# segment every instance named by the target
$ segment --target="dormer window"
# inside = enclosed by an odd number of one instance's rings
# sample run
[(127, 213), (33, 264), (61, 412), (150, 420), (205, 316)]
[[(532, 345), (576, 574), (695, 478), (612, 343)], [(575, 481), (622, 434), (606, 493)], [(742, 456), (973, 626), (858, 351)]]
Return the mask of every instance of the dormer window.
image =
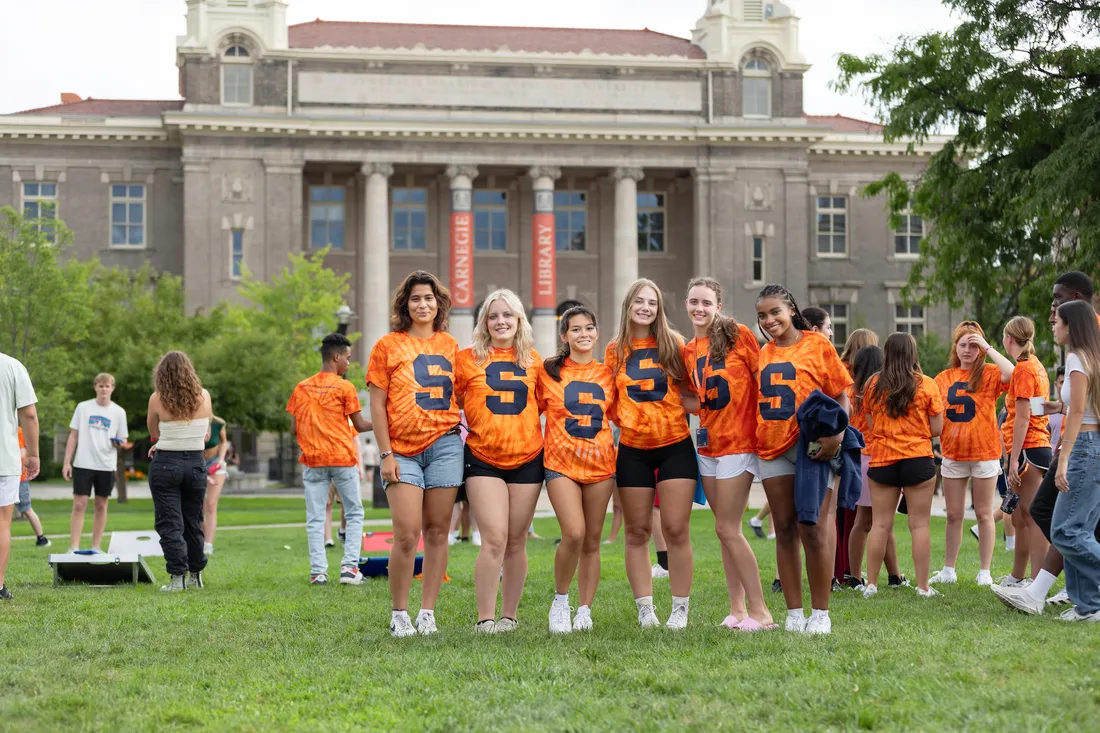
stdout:
[(222, 105), (252, 105), (252, 60), (248, 49), (241, 45), (233, 45), (226, 49), (222, 56)]
[(747, 118), (770, 118), (772, 114), (771, 110), (772, 72), (769, 63), (761, 58), (751, 58), (746, 63), (743, 70), (742, 91), (743, 116)]

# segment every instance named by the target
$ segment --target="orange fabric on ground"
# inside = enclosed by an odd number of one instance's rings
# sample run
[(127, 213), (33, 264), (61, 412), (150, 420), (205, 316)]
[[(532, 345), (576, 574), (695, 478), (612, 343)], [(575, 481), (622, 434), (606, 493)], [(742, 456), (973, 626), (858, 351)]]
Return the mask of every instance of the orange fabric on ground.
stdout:
[(349, 416), (361, 410), (361, 404), (354, 386), (347, 380), (331, 372), (321, 372), (297, 384), (285, 409), (294, 417), (297, 440), (301, 449), (300, 463), (310, 467), (345, 467), (358, 465), (354, 444), (356, 431), (349, 423)]
[(870, 446), (871, 436), (869, 432), (867, 416), (867, 405), (861, 405), (861, 409), (857, 411), (855, 408), (857, 401), (857, 395), (854, 383), (846, 389), (851, 409), (849, 416), (849, 425), (862, 433), (865, 441), (865, 446), (860, 453), (868, 456), (872, 455)]
[[(1050, 386), (1047, 371), (1037, 357), (1033, 355), (1026, 360), (1015, 365), (1011, 382), (1009, 383), (1005, 404), (1007, 416), (1002, 426), (1002, 434), (1005, 450), (1011, 453), (1014, 434), (1014, 422), (1016, 415), (1016, 400), (1020, 398), (1027, 399), (1034, 397), (1041, 397), (1045, 400), (1049, 399)], [(1022, 448), (1050, 447), (1049, 419), (1044, 415), (1030, 415)]]
[[(929, 417), (943, 413), (945, 408), (939, 388), (933, 379), (920, 374), (920, 385), (905, 414), (898, 417), (890, 417), (887, 412), (885, 401), (881, 399), (866, 399), (864, 407), (871, 417), (872, 445), (870, 467), (887, 466), (902, 460), (925, 457), (933, 457)], [(878, 380), (877, 375), (869, 380), (864, 393), (869, 396)]]
[[(17, 428), (18, 442), (22, 457), (22, 452), (26, 447), (23, 429), (20, 427)], [(20, 478), (20, 482), (26, 482), (27, 480), (28, 473), (24, 465), (24, 468)]]
[(610, 368), (598, 362), (580, 365), (567, 358), (561, 370), (561, 381), (557, 382), (544, 370), (540, 370), (538, 380), (538, 402), (546, 417), (544, 467), (562, 474), (582, 485), (596, 483), (614, 476), (616, 468), (616, 451), (610, 423), (616, 397), (614, 376)]
[(479, 459), (494, 467), (506, 470), (517, 468), (537, 457), (543, 446), (542, 431), (536, 394), (538, 375), (542, 368), (542, 358), (532, 350), (530, 365), (525, 368), (516, 363), (516, 350), (491, 348), (487, 362), (479, 365), (470, 347), (458, 352), (455, 374), (455, 394), (461, 400), (469, 431), (466, 444)]
[(754, 335), (745, 325), (739, 324), (738, 340), (723, 362), (714, 364), (709, 356), (710, 338), (693, 338), (683, 349), (685, 365), (692, 385), (700, 400), (700, 425), (707, 430), (707, 445), (698, 447), (698, 454), (709, 457), (716, 457), (756, 452), (756, 429), (758, 406), (757, 372), (759, 364), (760, 347)]
[(816, 388), (834, 398), (844, 392), (853, 381), (834, 347), (821, 333), (804, 331), (799, 341), (789, 347), (778, 347), (773, 340), (761, 349), (759, 380), (760, 395), (757, 428), (757, 453), (761, 459), (774, 460), (798, 442), (799, 430), (796, 415), (798, 407)]
[(955, 461), (976, 461), (999, 460), (1001, 456), (1001, 437), (998, 429), (996, 415), (996, 403), (1001, 393), (1006, 391), (1009, 385), (1002, 383), (1000, 370), (996, 365), (987, 363), (984, 367), (978, 391), (972, 394), (967, 391), (970, 372), (960, 367), (947, 369), (936, 376), (935, 381), (945, 402), (946, 410), (943, 431), (940, 437), (942, 456)]
[(632, 339), (626, 363), (621, 365), (617, 362), (615, 341), (607, 345), (604, 362), (611, 370), (615, 378), (616, 392), (616, 422), (620, 429), (620, 443), (637, 449), (650, 449), (668, 446), (683, 440), (689, 436), (689, 428), (678, 385), (670, 381), (667, 374), (657, 361), (658, 351), (655, 336), (639, 340)]
[(405, 332), (391, 332), (380, 339), (372, 349), (365, 382), (387, 392), (387, 412), (391, 449), (402, 457), (418, 455), (459, 424), (460, 412), (454, 396), (454, 372), (458, 349), (457, 341), (447, 332), (437, 332), (425, 339), (417, 338)]

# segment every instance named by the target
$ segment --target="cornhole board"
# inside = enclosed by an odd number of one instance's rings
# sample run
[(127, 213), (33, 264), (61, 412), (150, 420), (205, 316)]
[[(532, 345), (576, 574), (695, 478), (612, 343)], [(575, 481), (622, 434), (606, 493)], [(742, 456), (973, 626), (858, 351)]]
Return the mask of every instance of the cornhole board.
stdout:
[(136, 586), (140, 583), (155, 583), (155, 576), (141, 555), (135, 553), (117, 554), (107, 553), (95, 555), (66, 554), (50, 554), (47, 559), (53, 570), (53, 583), (55, 587), (61, 582), (81, 582), (97, 586), (111, 586), (127, 583)]
[[(362, 547), (363, 554), (370, 553), (384, 552), (389, 553), (392, 549), (394, 532), (369, 532), (363, 534)], [(423, 535), (418, 539), (417, 551), (423, 552), (424, 548)]]
[[(366, 577), (388, 577), (388, 572), (389, 556), (380, 556), (376, 557), (360, 557), (359, 562), (360, 572)], [(414, 577), (422, 573), (423, 557), (418, 555), (415, 559), (413, 573)]]
[(136, 554), (145, 557), (163, 557), (163, 551), (160, 544), (159, 534), (154, 531), (116, 531), (111, 534), (111, 539), (107, 554), (113, 555)]

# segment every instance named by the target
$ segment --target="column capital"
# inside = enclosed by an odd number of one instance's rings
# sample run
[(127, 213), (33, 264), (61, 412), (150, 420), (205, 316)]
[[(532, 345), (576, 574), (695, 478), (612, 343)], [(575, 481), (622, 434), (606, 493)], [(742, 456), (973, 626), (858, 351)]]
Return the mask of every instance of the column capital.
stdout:
[(452, 188), (456, 183), (456, 179), (463, 178), (467, 179), (471, 183), (478, 177), (479, 173), (478, 168), (472, 165), (449, 165), (445, 171), (445, 175), (450, 179)]
[(361, 170), (364, 176), (369, 177), (373, 175), (380, 175), (387, 179), (392, 176), (394, 172), (394, 168), (392, 164), (381, 162), (367, 162), (362, 165)]
[(528, 174), (536, 183), (541, 179), (547, 179), (552, 183), (561, 177), (561, 168), (552, 166), (534, 166), (529, 169)]
[(644, 171), (642, 168), (630, 167), (618, 167), (612, 170), (611, 178), (617, 182), (627, 179), (631, 179), (636, 182), (641, 181), (644, 177)]

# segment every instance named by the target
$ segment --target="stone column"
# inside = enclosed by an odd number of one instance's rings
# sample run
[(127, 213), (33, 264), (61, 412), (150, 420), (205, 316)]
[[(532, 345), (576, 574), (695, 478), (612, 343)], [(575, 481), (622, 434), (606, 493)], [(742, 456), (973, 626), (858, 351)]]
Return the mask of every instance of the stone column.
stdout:
[(187, 312), (192, 313), (198, 308), (210, 308), (215, 304), (212, 290), (214, 281), (220, 279), (221, 270), (214, 269), (214, 257), (211, 250), (214, 245), (212, 219), (215, 209), (209, 159), (196, 157), (185, 153), (182, 160), (184, 197), (183, 206), (183, 282)]
[(471, 345), (474, 325), (475, 288), (474, 275), (474, 232), (472, 208), (472, 195), (473, 181), (478, 177), (478, 169), (473, 166), (452, 166), (447, 167), (446, 174), (450, 180), (451, 199), (450, 252), (450, 275), (449, 284), (452, 301), (449, 332), (458, 340), (460, 348)]
[(390, 331), (389, 308), (391, 296), (390, 277), (390, 251), (388, 178), (393, 175), (393, 165), (386, 163), (367, 163), (362, 166), (362, 172), (366, 180), (363, 210), (364, 221), (363, 232), (364, 241), (360, 266), (360, 287), (359, 298), (360, 322), (362, 330), (363, 358), (365, 363), (374, 344)]
[(532, 219), (532, 244), (533, 248), (532, 283), (532, 297), (533, 309), (531, 319), (536, 349), (545, 357), (555, 354), (557, 341), (556, 330), (557, 288), (556, 271), (556, 249), (554, 203), (554, 185), (561, 174), (560, 167), (534, 167), (528, 172), (533, 180), (534, 198), (534, 213)]
[(637, 183), (644, 178), (644, 172), (639, 168), (620, 167), (613, 170), (612, 177), (615, 182), (614, 286), (616, 308), (620, 307), (630, 287), (639, 276), (638, 251)]

